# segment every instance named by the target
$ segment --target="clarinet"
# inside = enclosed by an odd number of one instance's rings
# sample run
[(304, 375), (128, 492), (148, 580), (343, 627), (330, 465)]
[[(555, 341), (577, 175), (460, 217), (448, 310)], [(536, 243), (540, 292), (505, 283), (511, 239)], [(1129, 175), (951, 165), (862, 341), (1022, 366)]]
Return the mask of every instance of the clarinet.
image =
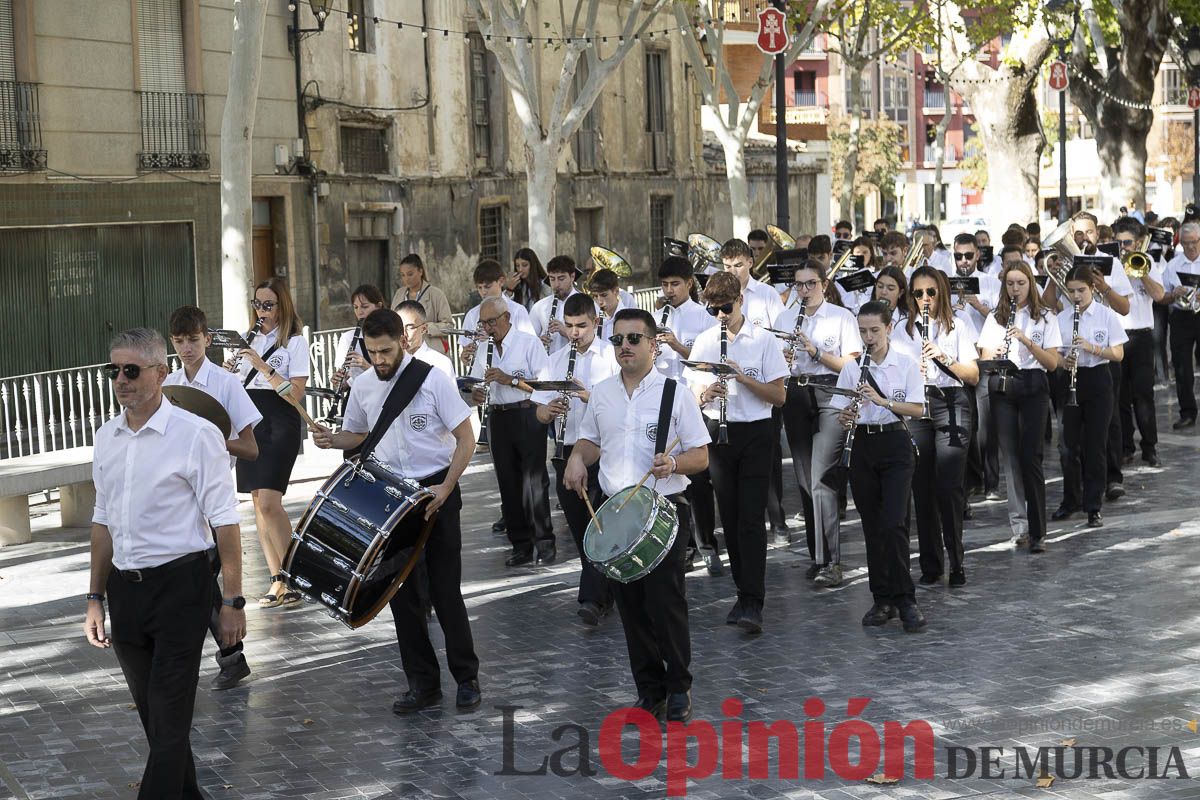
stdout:
[(863, 394), (869, 383), (866, 373), (870, 363), (869, 353), (864, 349), (859, 363), (860, 371), (860, 379), (856, 387), (856, 395), (852, 401), (850, 408), (853, 414), (850, 426), (846, 432), (839, 464), (840, 468), (849, 468), (851, 462), (852, 450), (861, 407)]
[[(481, 407), (481, 430), (477, 445), (484, 447), (489, 446), (488, 429), (488, 421), (490, 396), (490, 382), (485, 380), (483, 383), (484, 401)], [(494, 347), (494, 339), (489, 335), (486, 340), (485, 363), (484, 373), (492, 367)]]
[[(570, 395), (569, 391), (563, 391), (561, 397), (568, 402), (568, 407), (559, 417), (559, 423), (555, 438), (555, 452), (553, 459), (559, 461), (564, 460), (565, 434), (569, 409)], [(574, 375), (578, 350), (575, 342), (570, 342), (566, 378), (566, 382), (572, 382)]]
[(668, 302), (663, 308), (661, 317), (659, 323), (659, 328), (662, 329), (667, 327), (667, 320), (671, 311), (671, 307)]
[(339, 369), (336, 374), (340, 374), (342, 378), (334, 394), (332, 409), (339, 408), (344, 396), (349, 390), (348, 382), (350, 362), (361, 341), (362, 322), (360, 321), (354, 330), (347, 355), (342, 365)]
[(1079, 353), (1076, 345), (1075, 340), (1079, 333), (1080, 313), (1079, 303), (1075, 303), (1073, 313), (1073, 327), (1071, 356), (1074, 360), (1070, 368), (1070, 381), (1068, 398), (1066, 404), (1068, 406), (1078, 406), (1077, 395), (1077, 382), (1078, 360)]
[(806, 298), (800, 298), (800, 306), (792, 333), (792, 337), (788, 340), (787, 347), (788, 354), (794, 357), (794, 353), (798, 339), (802, 332), (802, 328), (806, 318)]
[[(719, 426), (717, 444), (728, 444), (727, 416), (727, 397), (724, 393), (719, 399)], [(727, 361), (727, 325), (723, 320), (720, 325), (720, 363), (724, 365)], [(721, 374), (718, 378), (722, 388), (727, 390), (727, 375)]]
[(929, 308), (926, 304), (922, 309), (922, 344), (921, 367), (923, 378), (925, 382), (925, 398), (921, 420), (931, 420), (930, 395), (931, 384), (929, 384), (928, 367), (928, 360), (925, 355), (924, 350), (930, 340), (930, 329)]
[[(1002, 360), (1008, 359), (1010, 353), (1012, 342), (1012, 338), (1011, 329), (1016, 325), (1017, 303), (1017, 299), (1010, 299), (1009, 314), (1009, 324), (1006, 329), (1001, 357)], [(1010, 377), (1007, 372), (1001, 372), (998, 377), (996, 388), (996, 392), (1002, 394), (1007, 392)]]
[[(550, 325), (556, 316), (559, 301), (557, 295), (552, 298), (552, 303), (547, 323), (547, 331), (549, 331)], [(550, 340), (545, 344), (548, 355), (551, 350)], [(550, 336), (552, 342), (552, 333)]]
[[(246, 336), (247, 347), (251, 344), (257, 335), (261, 330), (265, 319), (261, 317), (256, 317), (255, 323)], [(240, 371), (240, 365), (242, 357), (240, 354), (235, 356), (234, 360), (230, 367), (230, 372), (237, 373)]]

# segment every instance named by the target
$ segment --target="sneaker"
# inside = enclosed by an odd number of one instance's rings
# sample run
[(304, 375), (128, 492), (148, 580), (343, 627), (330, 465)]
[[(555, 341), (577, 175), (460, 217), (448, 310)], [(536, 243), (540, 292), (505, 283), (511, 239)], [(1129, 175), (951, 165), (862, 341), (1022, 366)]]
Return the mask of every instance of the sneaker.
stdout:
[(988, 489), (985, 494), (985, 499), (988, 501), (997, 501), (1001, 499), (1001, 496), (997, 489)]
[(843, 577), (843, 570), (840, 564), (833, 563), (823, 567), (814, 579), (814, 583), (820, 586), (828, 588), (836, 587), (842, 583)]
[(1124, 496), (1126, 492), (1121, 483), (1113, 483), (1108, 484), (1105, 494), (1107, 500), (1114, 501)]
[(813, 562), (808, 567), (805, 574), (806, 579), (812, 580), (815, 579), (822, 569), (824, 565)]

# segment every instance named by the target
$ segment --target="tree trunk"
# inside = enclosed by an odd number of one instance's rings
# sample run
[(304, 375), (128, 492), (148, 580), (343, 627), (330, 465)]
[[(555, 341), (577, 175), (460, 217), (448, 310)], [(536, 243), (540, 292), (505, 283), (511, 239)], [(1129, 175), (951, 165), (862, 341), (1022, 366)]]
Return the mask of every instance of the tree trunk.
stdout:
[(538, 142), (526, 142), (526, 166), (528, 221), (528, 245), (545, 262), (557, 255), (556, 234), (556, 208), (557, 164), (560, 148), (553, 140), (542, 139)]
[(861, 74), (848, 64), (847, 68), (851, 76), (848, 103), (848, 126), (847, 145), (844, 163), (842, 167), (842, 182), (839, 195), (839, 218), (853, 221), (855, 196), (854, 187), (859, 151), (862, 118), (861, 109)]
[(1145, 176), (1147, 156), (1147, 141), (1152, 113), (1122, 108), (1116, 113), (1105, 113), (1117, 110), (1101, 107), (1101, 124), (1096, 127), (1096, 143), (1101, 166), (1099, 201), (1101, 217), (1110, 219), (1119, 215), (1121, 206), (1145, 209)]
[(745, 139), (734, 132), (728, 132), (718, 135), (723, 148), (732, 215), (733, 237), (745, 239), (752, 228), (748, 183), (745, 158)]
[(252, 259), (252, 141), (261, 68), (261, 55), (268, 0), (234, 0), (234, 27), (229, 75), (229, 85), (221, 126), (221, 176), (222, 326), (239, 330), (248, 329), (249, 315), (247, 297), (253, 276)]

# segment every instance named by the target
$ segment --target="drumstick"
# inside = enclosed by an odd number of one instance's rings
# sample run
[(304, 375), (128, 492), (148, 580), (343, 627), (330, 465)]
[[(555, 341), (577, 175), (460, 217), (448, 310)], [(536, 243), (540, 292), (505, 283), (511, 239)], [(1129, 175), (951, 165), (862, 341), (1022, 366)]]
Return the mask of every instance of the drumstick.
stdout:
[(603, 534), (603, 531), (591, 503), (589, 495), (585, 491), (584, 500), (592, 520), (595, 525), (596, 529), (599, 534)]
[[(636, 485), (620, 506), (617, 508), (616, 512), (619, 513), (649, 478), (653, 471), (653, 467), (647, 471), (640, 481)], [(664, 450), (664, 454), (668, 454), (676, 445), (680, 443), (680, 437), (676, 437)]]

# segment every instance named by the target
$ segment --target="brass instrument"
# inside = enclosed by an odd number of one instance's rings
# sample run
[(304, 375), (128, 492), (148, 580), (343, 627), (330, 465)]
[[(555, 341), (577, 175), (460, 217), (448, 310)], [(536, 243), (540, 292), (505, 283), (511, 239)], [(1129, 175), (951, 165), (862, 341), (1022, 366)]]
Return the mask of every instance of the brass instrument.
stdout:
[[(260, 333), (264, 323), (264, 317), (256, 317), (254, 325), (248, 332), (245, 338), (247, 346), (251, 344), (255, 337)], [(236, 374), (240, 371), (240, 365), (242, 358), (239, 352), (234, 358), (229, 368), (230, 371)]]
[(929, 305), (923, 305), (921, 311), (922, 321), (921, 326), (922, 342), (921, 367), (922, 374), (925, 385), (925, 397), (921, 420), (932, 420), (930, 404), (930, 391), (932, 387), (929, 382), (928, 371), (929, 367), (928, 360), (925, 354), (925, 347), (929, 344), (931, 332), (930, 328)]
[(1080, 320), (1080, 305), (1075, 302), (1073, 313), (1073, 322), (1072, 345), (1068, 359), (1073, 359), (1069, 368), (1070, 378), (1069, 391), (1066, 405), (1071, 407), (1078, 406), (1077, 394), (1078, 348), (1075, 340), (1078, 336)]
[(851, 261), (853, 254), (853, 248), (846, 248), (836, 262), (832, 266), (827, 275), (827, 280), (831, 283), (841, 270)]
[(630, 279), (633, 274), (632, 266), (625, 258), (616, 252), (603, 247), (594, 246), (589, 250), (596, 269), (607, 269), (613, 271), (619, 278)]
[(714, 239), (704, 234), (698, 233), (688, 234), (688, 257), (694, 273), (702, 273), (711, 266), (719, 270), (722, 269), (721, 253), (722, 245)]
[(902, 270), (906, 273), (918, 267), (920, 262), (924, 260), (922, 252), (923, 250), (923, 241), (919, 231), (914, 237), (909, 250), (900, 266)]
[(1148, 233), (1133, 251), (1123, 254), (1121, 261), (1127, 275), (1131, 279), (1139, 280), (1149, 274), (1153, 261), (1148, 252), (1152, 240), (1152, 236)]
[(866, 389), (869, 384), (868, 371), (870, 360), (869, 353), (865, 347), (859, 362), (860, 374), (860, 379), (856, 387), (855, 396), (851, 403), (850, 408), (853, 416), (849, 427), (846, 432), (841, 455), (839, 461), (839, 466), (844, 469), (848, 469), (851, 463), (852, 451), (863, 397)]
[[(488, 423), (490, 396), (490, 381), (483, 380), (484, 401), (481, 407), (481, 428), (479, 438), (477, 442), (477, 450), (489, 450)], [(494, 351), (494, 338), (489, 335), (486, 340), (485, 361), (484, 374), (492, 367)]]
[[(570, 391), (563, 391), (560, 397), (568, 403), (568, 407), (558, 418), (558, 425), (555, 438), (555, 452), (553, 459), (560, 462), (564, 460), (565, 446), (565, 432), (567, 425), (567, 419), (569, 411)], [(565, 380), (569, 382), (573, 381), (578, 352), (577, 342), (571, 341), (568, 345), (570, 349)]]
[(1043, 269), (1063, 295), (1067, 297), (1066, 279), (1076, 257), (1083, 254), (1079, 246), (1075, 241), (1072, 231), (1073, 219), (1068, 219), (1061, 224), (1043, 240), (1042, 245), (1043, 250), (1053, 250), (1059, 257), (1059, 263), (1057, 268), (1050, 266), (1048, 257), (1043, 260)]
[[(717, 444), (728, 444), (727, 416), (727, 407), (728, 403), (727, 394), (723, 393), (719, 400), (719, 423)], [(727, 352), (728, 343), (727, 334), (727, 325), (725, 321), (720, 322), (720, 363), (724, 364), (728, 361)], [(722, 389), (727, 392), (727, 379), (724, 373), (718, 376)]]
[(767, 266), (773, 261), (774, 254), (780, 250), (794, 249), (796, 245), (796, 239), (777, 226), (768, 224), (765, 228), (767, 234), (772, 244), (772, 248), (768, 249), (751, 268), (750, 272), (751, 276), (760, 281), (769, 276)]

